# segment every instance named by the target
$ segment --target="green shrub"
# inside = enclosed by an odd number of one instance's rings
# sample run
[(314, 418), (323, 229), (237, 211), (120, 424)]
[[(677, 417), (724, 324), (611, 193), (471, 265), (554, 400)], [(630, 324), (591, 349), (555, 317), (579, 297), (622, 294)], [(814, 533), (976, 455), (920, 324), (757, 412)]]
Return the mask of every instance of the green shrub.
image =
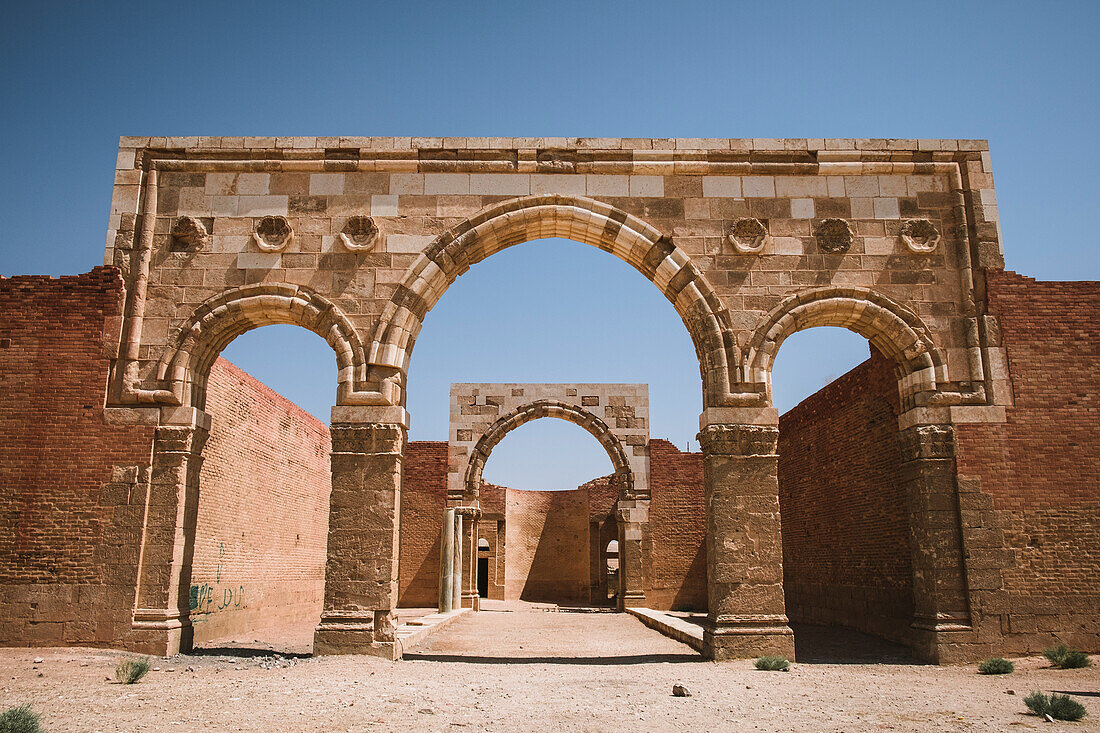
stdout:
[(33, 712), (28, 704), (11, 708), (0, 715), (0, 733), (39, 733), (40, 729), (39, 722), (39, 716)]
[(1070, 649), (1063, 645), (1046, 649), (1043, 653), (1055, 668), (1064, 669), (1082, 668), (1091, 666), (1091, 662), (1088, 656), (1082, 652)]
[(789, 671), (790, 662), (782, 656), (763, 656), (755, 659), (755, 666), (757, 670), (774, 671)]
[(1053, 718), (1061, 720), (1074, 721), (1079, 720), (1087, 714), (1085, 708), (1079, 703), (1067, 695), (1052, 694), (1048, 696), (1038, 691), (1034, 691), (1024, 699), (1025, 705), (1035, 714), (1039, 716), (1049, 715)]
[(998, 657), (985, 660), (978, 665), (978, 672), (985, 675), (995, 675), (1008, 674), (1014, 672), (1014, 663), (1003, 658)]
[(133, 684), (146, 675), (150, 668), (150, 664), (148, 658), (137, 658), (135, 659), (125, 660), (118, 665), (115, 671), (115, 676), (117, 681), (124, 684)]

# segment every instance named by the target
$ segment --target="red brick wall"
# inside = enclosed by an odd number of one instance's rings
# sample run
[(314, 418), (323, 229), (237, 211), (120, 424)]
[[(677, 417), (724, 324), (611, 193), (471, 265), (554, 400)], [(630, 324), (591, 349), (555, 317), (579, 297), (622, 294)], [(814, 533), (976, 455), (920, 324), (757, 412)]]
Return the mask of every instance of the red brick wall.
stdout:
[(589, 603), (589, 517), (587, 491), (527, 491), (508, 489), (506, 495), (506, 537), (505, 598), (583, 604)]
[(58, 278), (27, 276), (0, 279), (0, 643), (9, 645), (106, 644), (124, 637), (130, 628), (144, 495), (138, 490), (141, 476), (147, 479), (154, 430), (151, 426), (105, 425), (103, 411), (110, 353), (117, 348), (122, 289), (118, 270), (100, 267), (87, 274)]
[(259, 640), (309, 645), (322, 609), (331, 482), (329, 429), (325, 424), (225, 360), (219, 358), (210, 372), (206, 409), (211, 418), (211, 432), (203, 451), (190, 593), (195, 645), (211, 645), (218, 642)]
[(874, 350), (870, 359), (812, 395), (780, 418), (779, 479), (785, 591), (788, 616), (794, 621), (843, 625), (899, 641), (907, 641), (913, 611), (912, 574), (907, 499), (899, 480), (900, 452), (898, 444), (897, 385), (892, 362)]
[(646, 591), (646, 603), (650, 608), (705, 611), (707, 607), (704, 492), (702, 453), (683, 453), (667, 440), (650, 439), (650, 483), (652, 495), (649, 517), (649, 544), (650, 568)]
[(407, 443), (404, 460), (400, 524), (399, 585), (398, 605), (402, 607), (437, 607), (438, 593), (442, 516), (446, 503), (447, 463), (448, 446), (446, 442), (415, 441)]
[[(989, 309), (1000, 323), (1014, 395), (1014, 406), (1007, 409), (1005, 423), (957, 425), (957, 460), (960, 482), (976, 480), (991, 503), (1011, 559), (998, 565), (1006, 599), (979, 596), (979, 609), (992, 627), (1000, 619), (1004, 653), (1034, 652), (1059, 641), (1100, 652), (1100, 421), (1100, 282), (1041, 282), (1010, 272), (987, 272)], [(980, 550), (983, 538), (974, 534), (970, 542)]]

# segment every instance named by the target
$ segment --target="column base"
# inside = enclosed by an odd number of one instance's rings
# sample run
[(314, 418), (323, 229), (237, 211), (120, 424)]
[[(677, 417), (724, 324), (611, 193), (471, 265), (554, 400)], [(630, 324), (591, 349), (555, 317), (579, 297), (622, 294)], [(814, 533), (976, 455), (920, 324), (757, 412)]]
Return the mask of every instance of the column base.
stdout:
[(480, 596), (477, 594), (464, 593), (462, 597), (462, 608), (469, 608), (476, 612), (480, 610)]
[(946, 613), (935, 617), (925, 616), (916, 616), (911, 626), (912, 632), (912, 653), (919, 660), (935, 664), (949, 664), (972, 661), (975, 657), (975, 650), (974, 635), (968, 613)]
[(127, 648), (142, 654), (165, 657), (191, 651), (193, 646), (193, 628), (189, 618), (181, 618), (178, 612), (155, 609), (138, 609), (133, 616), (131, 632), (125, 644)]
[(348, 613), (330, 613), (323, 616), (314, 634), (313, 654), (317, 656), (343, 654), (363, 654), (382, 657), (393, 660), (401, 657), (400, 645), (396, 643), (393, 637), (393, 624), (389, 610)]
[(620, 596), (617, 600), (617, 608), (619, 612), (624, 612), (626, 608), (642, 608), (646, 607), (646, 599), (644, 593), (633, 593), (629, 592)]
[(769, 655), (782, 656), (791, 661), (795, 660), (794, 636), (785, 615), (761, 615), (722, 617), (716, 620), (709, 618), (703, 634), (703, 656), (716, 661), (751, 658)]

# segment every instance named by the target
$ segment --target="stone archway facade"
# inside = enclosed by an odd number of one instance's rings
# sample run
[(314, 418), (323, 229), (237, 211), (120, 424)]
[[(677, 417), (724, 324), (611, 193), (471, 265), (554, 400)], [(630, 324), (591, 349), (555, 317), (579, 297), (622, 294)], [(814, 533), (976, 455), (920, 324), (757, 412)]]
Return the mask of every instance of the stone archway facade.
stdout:
[[(775, 464), (776, 411), (770, 406), (770, 363), (785, 336), (813, 325), (842, 325), (857, 331), (895, 358), (905, 408), (899, 423), (910, 447), (914, 506), (956, 506), (953, 461), (943, 461), (954, 425), (1002, 420), (1011, 392), (995, 321), (985, 312), (985, 271), (1003, 268), (989, 155), (984, 142), (947, 140), (678, 140), (589, 138), (123, 138), (120, 143), (105, 262), (122, 270), (127, 295), (106, 403), (136, 422), (160, 426), (154, 473), (166, 482), (152, 537), (169, 538), (145, 557), (164, 557), (168, 564), (141, 581), (133, 627), (148, 632), (149, 649), (171, 653), (186, 622), (177, 600), (182, 549), (176, 546), (191, 462), (201, 457), (201, 387), (212, 355), (239, 332), (264, 323), (300, 323), (322, 334), (337, 352), (340, 374), (333, 413), (333, 488), (325, 609), (316, 637), (317, 650), (390, 652), (403, 453), (407, 437), (406, 376), (420, 323), (448, 286), (471, 265), (506, 247), (553, 235), (601, 247), (648, 277), (678, 311), (696, 348), (703, 401), (700, 441), (705, 453), (710, 610), (706, 652), (713, 657), (794, 652), (783, 604)], [(960, 523), (957, 509), (918, 512), (917, 553), (929, 585), (924, 645), (933, 659), (946, 647), (980, 643), (970, 623), (958, 549), (936, 544)]]
[[(614, 469), (612, 484), (618, 488), (616, 511), (620, 556), (618, 607), (645, 606), (643, 554), (642, 543), (649, 510), (649, 410), (648, 385), (600, 383), (576, 384), (461, 383), (451, 385), (448, 439), (448, 504), (479, 509), (478, 499), (482, 470), (492, 450), (510, 431), (538, 418), (555, 418), (572, 422), (589, 432), (607, 452)], [(477, 606), (476, 564), (477, 519), (467, 525), (461, 551), (471, 560), (462, 591)]]

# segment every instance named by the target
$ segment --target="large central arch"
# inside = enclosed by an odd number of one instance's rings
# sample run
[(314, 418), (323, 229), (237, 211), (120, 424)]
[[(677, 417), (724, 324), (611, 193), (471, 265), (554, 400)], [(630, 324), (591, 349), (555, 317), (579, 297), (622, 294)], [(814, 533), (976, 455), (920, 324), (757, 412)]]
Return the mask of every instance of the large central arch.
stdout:
[(622, 259), (648, 278), (675, 307), (690, 334), (700, 365), (705, 407), (726, 404), (731, 386), (739, 381), (740, 354), (727, 312), (714, 290), (684, 252), (656, 228), (613, 206), (589, 198), (558, 195), (540, 195), (517, 198), (489, 207), (439, 236), (416, 260), (386, 306), (378, 322), (367, 355), (372, 382), (381, 393), (394, 396), (395, 404), (404, 404), (404, 394), (399, 389), (407, 372), (413, 347), (425, 317), (449, 287), (469, 267), (510, 246), (539, 238), (560, 237), (597, 247)]

